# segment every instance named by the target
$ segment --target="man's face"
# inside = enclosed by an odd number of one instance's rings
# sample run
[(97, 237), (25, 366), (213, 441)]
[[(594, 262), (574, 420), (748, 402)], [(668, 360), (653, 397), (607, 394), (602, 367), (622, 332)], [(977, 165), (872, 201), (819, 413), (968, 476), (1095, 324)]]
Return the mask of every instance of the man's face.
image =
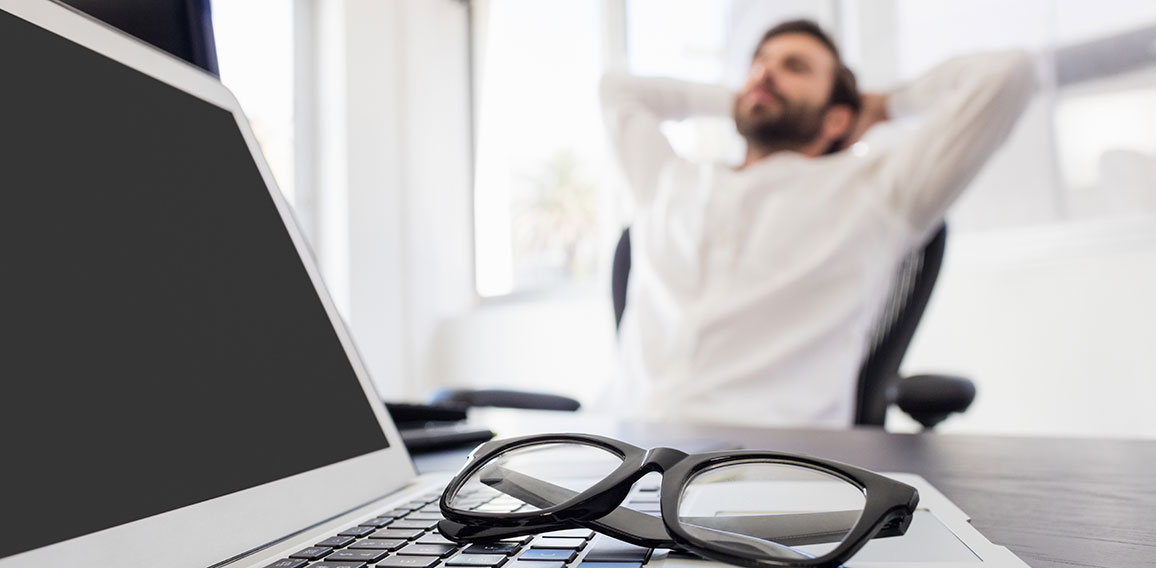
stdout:
[(756, 143), (773, 146), (804, 144), (811, 142), (820, 134), (823, 118), (832, 89), (837, 62), (833, 54), (823, 43), (809, 35), (801, 33), (788, 33), (776, 36), (762, 44), (755, 55), (747, 82), (737, 97), (734, 110), (735, 120), (740, 134)]

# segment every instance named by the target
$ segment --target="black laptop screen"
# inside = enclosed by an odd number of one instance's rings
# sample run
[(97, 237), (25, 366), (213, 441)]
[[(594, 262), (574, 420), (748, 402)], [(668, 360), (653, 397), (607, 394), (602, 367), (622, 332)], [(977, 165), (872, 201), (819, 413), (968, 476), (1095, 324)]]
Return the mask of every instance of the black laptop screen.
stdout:
[(250, 488), (385, 448), (387, 441), (231, 113), (0, 11), (0, 458), (0, 558)]

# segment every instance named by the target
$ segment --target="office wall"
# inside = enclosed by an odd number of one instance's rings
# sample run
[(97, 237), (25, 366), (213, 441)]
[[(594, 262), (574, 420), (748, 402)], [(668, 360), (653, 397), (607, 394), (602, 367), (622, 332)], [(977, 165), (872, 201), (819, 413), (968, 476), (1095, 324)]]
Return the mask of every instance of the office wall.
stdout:
[(575, 398), (587, 405), (593, 403), (602, 386), (617, 376), (617, 357), (613, 316), (608, 284), (605, 290), (572, 291), (558, 295), (501, 302), (489, 302), (468, 313), (444, 321), (436, 337), (434, 351), (438, 365), (433, 369), (437, 386), (462, 385), (491, 388), (504, 387), (562, 394)]
[(317, 207), (314, 245), (330, 290), (350, 327), (380, 394), (393, 399), (416, 396), (430, 367), (432, 338), (437, 322), (473, 305), (472, 279), (469, 138), (467, 21), (465, 4), (452, 0), (325, 0), (312, 3), (316, 57), (315, 191)]
[[(969, 412), (944, 424), (944, 432), (982, 432), (1090, 436), (1095, 435), (1155, 437), (1156, 359), (1151, 352), (1156, 336), (1156, 219), (1140, 217), (1133, 219), (1090, 222), (1065, 226), (1045, 226), (949, 238), (949, 249), (939, 283), (903, 366), (906, 373), (945, 372), (971, 377), (978, 387), (978, 398)], [(897, 429), (913, 428), (914, 424), (893, 412), (888, 426)]]

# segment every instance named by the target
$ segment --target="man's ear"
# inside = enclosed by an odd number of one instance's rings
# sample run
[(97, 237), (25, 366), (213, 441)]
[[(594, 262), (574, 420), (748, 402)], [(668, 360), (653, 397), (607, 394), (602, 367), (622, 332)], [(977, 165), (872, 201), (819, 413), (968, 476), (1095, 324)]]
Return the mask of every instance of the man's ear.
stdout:
[(837, 104), (828, 108), (825, 112), (823, 119), (822, 132), (826, 140), (831, 141), (843, 139), (849, 135), (855, 123), (855, 114), (849, 105)]

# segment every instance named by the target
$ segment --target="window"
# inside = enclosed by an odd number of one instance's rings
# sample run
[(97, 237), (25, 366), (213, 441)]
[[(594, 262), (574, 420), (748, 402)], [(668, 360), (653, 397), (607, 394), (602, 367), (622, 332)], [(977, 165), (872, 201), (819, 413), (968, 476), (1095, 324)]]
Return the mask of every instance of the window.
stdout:
[(603, 32), (601, 3), (582, 0), (501, 0), (475, 3), (476, 121), (475, 221), (477, 265), (476, 284), (480, 297), (531, 291), (590, 281), (597, 271), (600, 203), (607, 170), (604, 135), (596, 88), (602, 71)]
[(212, 6), (213, 24), (222, 82), (234, 93), (248, 117), (257, 140), (279, 186), (289, 203), (294, 203), (294, 179), (293, 14), (294, 3), (281, 0), (247, 0), (242, 2), (215, 2)]

